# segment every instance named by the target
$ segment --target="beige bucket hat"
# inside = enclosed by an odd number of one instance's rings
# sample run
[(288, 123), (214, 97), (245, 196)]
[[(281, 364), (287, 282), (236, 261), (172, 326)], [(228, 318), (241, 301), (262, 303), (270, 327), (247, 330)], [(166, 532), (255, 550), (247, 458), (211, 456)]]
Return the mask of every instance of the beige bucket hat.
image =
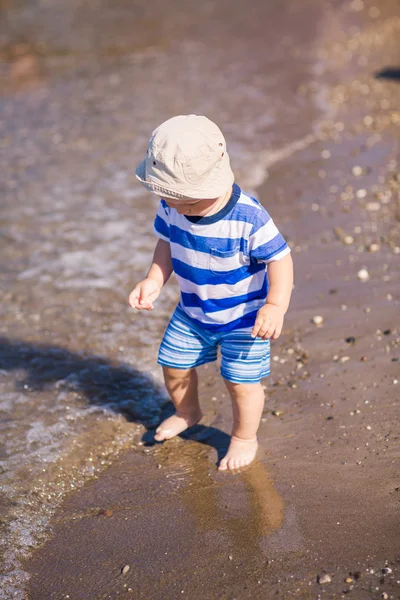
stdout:
[(207, 199), (216, 198), (225, 193), (234, 182), (234, 176), (232, 171), (224, 137), (217, 125), (205, 117), (191, 114), (173, 117), (163, 123), (153, 132), (148, 145), (147, 156), (136, 169), (136, 177), (146, 188), (159, 196), (176, 200), (191, 199)]

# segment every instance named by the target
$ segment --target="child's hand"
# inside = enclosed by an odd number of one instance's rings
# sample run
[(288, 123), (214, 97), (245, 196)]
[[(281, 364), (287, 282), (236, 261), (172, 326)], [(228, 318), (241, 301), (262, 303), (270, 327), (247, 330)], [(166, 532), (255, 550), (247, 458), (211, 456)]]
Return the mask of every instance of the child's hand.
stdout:
[(153, 278), (147, 278), (140, 282), (139, 282), (129, 296), (129, 304), (134, 308), (141, 310), (153, 310), (153, 303), (157, 298), (159, 296), (161, 289), (160, 285)]
[(264, 340), (269, 338), (276, 339), (278, 338), (282, 330), (284, 315), (284, 311), (277, 306), (272, 304), (266, 304), (259, 309), (251, 335), (253, 338), (258, 337)]

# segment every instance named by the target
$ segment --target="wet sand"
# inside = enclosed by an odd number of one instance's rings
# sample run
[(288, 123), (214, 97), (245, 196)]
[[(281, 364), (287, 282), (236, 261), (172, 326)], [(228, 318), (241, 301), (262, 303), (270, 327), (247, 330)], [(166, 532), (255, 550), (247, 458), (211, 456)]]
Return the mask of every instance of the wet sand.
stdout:
[[(317, 45), (325, 88), (320, 101), (327, 108), (326, 115), (305, 141), (276, 160), (268, 153), (269, 177), (256, 191), (266, 205), (274, 205), (273, 215), (292, 247), (297, 280), (283, 335), (273, 346), (272, 375), (266, 383), (266, 407), (260, 430), (261, 449), (256, 463), (239, 475), (216, 472), (215, 463), (227, 445), (230, 426), (229, 402), (215, 366), (201, 369), (201, 395), (205, 413), (204, 422), (183, 437), (161, 445), (151, 445), (148, 429), (158, 414), (153, 405), (145, 419), (134, 413), (131, 423), (115, 425), (115, 435), (126, 435), (127, 425), (136, 431), (127, 450), (80, 490), (68, 496), (51, 520), (51, 536), (24, 565), (30, 576), (28, 600), (124, 598), (326, 598), (398, 598), (400, 593), (399, 516), (400, 288), (399, 284), (400, 224), (399, 171), (400, 84), (393, 77), (377, 78), (375, 74), (397, 63), (399, 22), (395, 3), (379, 3), (380, 15), (374, 13), (375, 4), (352, 4), (349, 12), (340, 12), (329, 24), (331, 35)], [(307, 119), (307, 102), (312, 92), (306, 79), (295, 91), (304, 97), (303, 119)], [(81, 323), (80, 349), (86, 353), (85, 326)], [(119, 300), (108, 291), (111, 314)], [(324, 585), (316, 580), (326, 572), (332, 580)], [(99, 321), (109, 327), (107, 313)], [(315, 316), (322, 317), (322, 324), (312, 322)], [(150, 352), (148, 345), (137, 352)], [(84, 393), (90, 398), (90, 383)], [(124, 346), (128, 336), (121, 332)]]

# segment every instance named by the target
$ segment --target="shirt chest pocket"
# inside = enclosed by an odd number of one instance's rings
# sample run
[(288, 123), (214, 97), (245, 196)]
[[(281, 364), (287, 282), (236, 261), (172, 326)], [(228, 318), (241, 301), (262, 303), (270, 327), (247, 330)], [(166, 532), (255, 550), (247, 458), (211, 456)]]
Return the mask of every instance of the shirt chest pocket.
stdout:
[(228, 250), (222, 250), (215, 248), (210, 248), (209, 259), (209, 270), (215, 274), (222, 274), (223, 272), (235, 270), (243, 266), (242, 255), (240, 251), (239, 242), (234, 247)]

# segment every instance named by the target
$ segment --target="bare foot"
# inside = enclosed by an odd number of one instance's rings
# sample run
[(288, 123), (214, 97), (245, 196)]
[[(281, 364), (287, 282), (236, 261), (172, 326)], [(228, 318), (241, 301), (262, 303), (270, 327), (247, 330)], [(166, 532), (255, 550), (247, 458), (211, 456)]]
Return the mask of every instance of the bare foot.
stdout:
[(157, 441), (161, 441), (170, 439), (178, 435), (188, 428), (198, 423), (202, 416), (201, 411), (190, 415), (183, 415), (179, 413), (176, 413), (161, 423), (157, 429), (154, 438)]
[(255, 458), (258, 447), (257, 438), (251, 439), (250, 440), (242, 439), (232, 435), (230, 444), (226, 456), (220, 461), (219, 470), (236, 469), (249, 465)]

